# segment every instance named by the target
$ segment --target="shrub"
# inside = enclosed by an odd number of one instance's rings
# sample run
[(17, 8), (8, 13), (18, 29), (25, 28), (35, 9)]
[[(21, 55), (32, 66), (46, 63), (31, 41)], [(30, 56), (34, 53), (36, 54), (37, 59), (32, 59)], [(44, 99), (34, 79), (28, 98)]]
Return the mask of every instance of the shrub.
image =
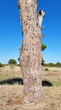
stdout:
[(20, 61), (20, 57), (19, 56), (18, 61)]
[(47, 68), (45, 68), (45, 71), (49, 71), (49, 69)]
[(49, 64), (43, 63), (43, 66), (47, 67), (45, 66), (49, 67)]
[(61, 67), (61, 63), (59, 62), (57, 62), (56, 65), (56, 67)]
[(53, 67), (55, 65), (53, 63), (49, 63), (49, 67)]
[(17, 64), (17, 66), (20, 66), (20, 64)]
[(42, 52), (46, 47), (46, 45), (42, 44)]
[(52, 63), (47, 63), (49, 64), (43, 63), (43, 66), (47, 67), (45, 66), (50, 67), (56, 67), (56, 64)]
[(4, 64), (0, 63), (0, 67), (4, 66), (2, 65)]
[(5, 66), (9, 66), (9, 64), (4, 64)]
[(59, 62), (55, 63), (57, 64), (52, 63), (48, 63), (47, 65), (47, 63), (43, 63), (43, 66), (48, 67), (61, 67), (61, 63)]
[(16, 65), (16, 60), (12, 59), (10, 59), (8, 63), (10, 65)]

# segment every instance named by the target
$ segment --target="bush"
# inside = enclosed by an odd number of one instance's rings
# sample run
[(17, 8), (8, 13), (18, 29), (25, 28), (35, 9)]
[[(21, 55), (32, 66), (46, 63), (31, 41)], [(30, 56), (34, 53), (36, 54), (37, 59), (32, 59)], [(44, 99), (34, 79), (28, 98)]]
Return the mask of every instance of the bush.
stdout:
[(42, 51), (45, 50), (46, 46), (47, 45), (42, 44)]
[(43, 63), (43, 66), (47, 67), (45, 66), (50, 67), (56, 67), (56, 64), (52, 63), (47, 63), (49, 64)]
[(20, 66), (20, 64), (17, 64), (17, 66)]
[(54, 67), (55, 65), (56, 64), (50, 63), (49, 62), (49, 67)]
[(49, 69), (47, 68), (45, 68), (45, 71), (49, 71)]
[(4, 67), (7, 65), (3, 64), (1, 65)]
[(10, 59), (8, 63), (10, 65), (16, 65), (16, 60), (12, 59)]
[(20, 61), (20, 57), (19, 56), (18, 61)]
[(4, 64), (0, 63), (0, 67), (4, 66), (2, 65)]
[(49, 67), (49, 64), (43, 63), (43, 66), (47, 67), (45, 66)]
[(57, 62), (56, 65), (56, 67), (61, 67), (61, 63), (59, 62)]

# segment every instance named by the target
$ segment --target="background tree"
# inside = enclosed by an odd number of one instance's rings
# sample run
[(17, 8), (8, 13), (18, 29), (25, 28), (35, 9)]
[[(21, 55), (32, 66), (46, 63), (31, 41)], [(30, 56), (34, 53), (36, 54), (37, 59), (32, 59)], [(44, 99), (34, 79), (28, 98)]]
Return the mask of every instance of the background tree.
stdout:
[[(43, 52), (46, 48), (46, 45), (42, 44), (42, 50)], [(44, 60), (42, 57), (42, 65), (43, 65), (45, 61)]]
[(0, 63), (0, 67), (4, 66), (2, 65), (4, 64)]
[(61, 67), (61, 63), (59, 62), (57, 62), (56, 65), (56, 67)]
[(20, 62), (20, 57), (18, 57), (18, 61)]
[(10, 59), (8, 62), (9, 65), (16, 65), (16, 63), (17, 63), (15, 59)]
[(46, 46), (47, 45), (42, 44), (42, 51), (45, 50)]
[(45, 61), (44, 60), (42, 57), (42, 65), (43, 65)]

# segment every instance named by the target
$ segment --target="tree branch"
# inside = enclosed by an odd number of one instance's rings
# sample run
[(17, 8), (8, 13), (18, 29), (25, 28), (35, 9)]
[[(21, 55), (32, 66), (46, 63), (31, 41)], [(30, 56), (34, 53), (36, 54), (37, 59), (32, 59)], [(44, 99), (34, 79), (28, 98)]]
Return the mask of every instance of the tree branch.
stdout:
[(41, 30), (45, 27), (44, 26), (39, 29)]

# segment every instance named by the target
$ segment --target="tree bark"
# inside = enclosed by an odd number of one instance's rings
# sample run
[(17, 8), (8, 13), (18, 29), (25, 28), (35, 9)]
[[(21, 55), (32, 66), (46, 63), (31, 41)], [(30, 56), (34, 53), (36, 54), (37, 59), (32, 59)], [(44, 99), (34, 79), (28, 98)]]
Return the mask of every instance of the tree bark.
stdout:
[(38, 27), (37, 11), (37, 0), (18, 0), (18, 4), (20, 16), (21, 23), (23, 35), (22, 48), (20, 48), (20, 61), (22, 73), (23, 80), (24, 86), (24, 93), (23, 102), (26, 103), (30, 103), (32, 102), (37, 103), (41, 101), (42, 97), (42, 74), (41, 69), (42, 71), (42, 64), (41, 66), (42, 60), (42, 56), (41, 52), (42, 48), (42, 35), (40, 29), (39, 25)]

